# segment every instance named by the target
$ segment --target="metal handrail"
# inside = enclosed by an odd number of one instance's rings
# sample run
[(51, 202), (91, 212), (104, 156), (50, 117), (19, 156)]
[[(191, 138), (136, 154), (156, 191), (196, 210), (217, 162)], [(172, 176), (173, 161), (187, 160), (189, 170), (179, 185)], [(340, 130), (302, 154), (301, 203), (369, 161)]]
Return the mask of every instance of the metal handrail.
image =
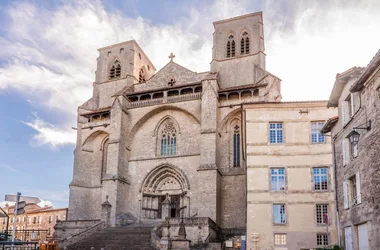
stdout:
[(40, 243), (36, 242), (30, 242), (14, 241), (16, 242), (8, 241), (0, 241), (0, 244), (1, 250), (15, 249), (20, 250), (38, 250), (37, 245)]

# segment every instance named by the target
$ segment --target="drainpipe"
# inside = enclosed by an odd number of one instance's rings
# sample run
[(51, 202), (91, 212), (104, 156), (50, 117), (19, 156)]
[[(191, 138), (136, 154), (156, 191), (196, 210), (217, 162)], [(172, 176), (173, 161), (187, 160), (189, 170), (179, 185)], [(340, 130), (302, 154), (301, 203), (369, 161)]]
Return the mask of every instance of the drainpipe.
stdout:
[(333, 155), (334, 173), (335, 191), (335, 195), (336, 211), (336, 224), (338, 236), (338, 245), (341, 246), (341, 234), (340, 229), (338, 204), (338, 200), (337, 185), (338, 187), (337, 178), (337, 170), (336, 157), (336, 153), (335, 142), (337, 135), (336, 135), (333, 137), (332, 138)]
[(244, 138), (244, 142), (242, 141), (242, 150), (244, 147), (243, 157), (244, 161), (245, 173), (245, 209), (246, 207), (245, 220), (246, 229), (245, 238), (245, 247), (247, 247), (248, 238), (247, 229), (247, 217), (248, 219), (247, 212), (248, 205), (247, 198), (247, 187), (248, 189), (247, 180), (247, 149), (246, 122), (246, 112), (243, 108), (243, 104), (241, 104), (241, 122), (242, 132), (244, 127), (244, 137), (242, 135), (242, 139)]

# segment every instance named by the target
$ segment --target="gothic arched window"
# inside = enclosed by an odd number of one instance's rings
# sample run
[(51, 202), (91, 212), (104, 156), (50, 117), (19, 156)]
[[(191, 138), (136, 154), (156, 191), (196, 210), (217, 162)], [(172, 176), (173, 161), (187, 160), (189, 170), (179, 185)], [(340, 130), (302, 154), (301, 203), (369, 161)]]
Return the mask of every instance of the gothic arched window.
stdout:
[(249, 54), (250, 49), (248, 33), (246, 32), (244, 32), (241, 39), (241, 43), (240, 45), (241, 51), (241, 55), (245, 54)]
[(163, 125), (162, 123), (163, 128), (161, 131), (160, 137), (161, 141), (160, 146), (160, 152), (161, 156), (165, 156), (176, 155), (176, 149), (177, 143), (176, 132), (177, 132), (172, 121), (170, 120), (166, 120)]
[(102, 149), (102, 162), (101, 177), (101, 181), (106, 176), (107, 168), (107, 158), (108, 152), (109, 140), (108, 138), (104, 141)]
[(121, 66), (120, 62), (116, 60), (111, 67), (110, 71), (109, 72), (109, 79), (119, 78), (121, 75)]
[(233, 167), (240, 167), (240, 128), (237, 124), (234, 128), (233, 141)]
[(228, 57), (226, 58), (235, 57), (235, 44), (234, 37), (235, 36), (231, 35), (228, 37), (227, 46), (227, 52), (226, 57)]
[(142, 83), (146, 81), (145, 76), (145, 72), (143, 68), (141, 68), (139, 72), (139, 83)]

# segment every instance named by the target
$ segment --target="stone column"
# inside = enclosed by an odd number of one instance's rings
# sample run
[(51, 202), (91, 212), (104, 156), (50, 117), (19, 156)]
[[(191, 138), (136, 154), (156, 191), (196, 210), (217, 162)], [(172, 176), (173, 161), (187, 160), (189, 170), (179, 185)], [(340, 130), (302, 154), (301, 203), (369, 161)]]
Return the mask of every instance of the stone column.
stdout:
[(168, 218), (169, 217), (169, 213), (170, 199), (168, 194), (166, 194), (166, 198), (165, 199), (162, 203), (162, 214), (161, 218), (164, 219)]
[(216, 163), (217, 124), (218, 116), (218, 94), (219, 86), (215, 74), (209, 74), (202, 83), (202, 88), (201, 125), (201, 139), (200, 143), (201, 149), (201, 153), (200, 157), (201, 163), (198, 169), (200, 181), (206, 185), (203, 189), (208, 191), (197, 194), (198, 198), (196, 200), (198, 208), (198, 217), (209, 217), (217, 223), (218, 213), (219, 213), (218, 200), (218, 186), (220, 175)]
[(111, 225), (111, 220), (110, 222), (111, 216), (111, 209), (112, 205), (109, 203), (108, 199), (108, 195), (106, 195), (106, 201), (102, 203), (101, 207), (101, 219), (104, 223), (105, 221), (105, 227), (110, 227)]
[[(116, 223), (116, 216), (128, 212), (127, 204), (127, 195), (129, 184), (127, 169), (128, 159), (125, 148), (127, 136), (126, 136), (128, 124), (128, 117), (122, 103), (124, 101), (124, 97), (120, 96), (115, 100), (111, 109), (111, 119), (109, 141), (107, 160), (107, 172), (102, 184), (102, 200), (108, 195), (109, 197), (109, 203), (112, 205), (111, 210), (110, 222), (113, 227)], [(138, 217), (136, 213), (135, 217)]]
[(169, 232), (170, 226), (169, 222), (167, 219), (163, 222), (162, 229), (162, 237), (160, 243), (161, 243), (161, 247), (160, 250), (167, 250), (171, 249), (170, 244), (170, 230)]

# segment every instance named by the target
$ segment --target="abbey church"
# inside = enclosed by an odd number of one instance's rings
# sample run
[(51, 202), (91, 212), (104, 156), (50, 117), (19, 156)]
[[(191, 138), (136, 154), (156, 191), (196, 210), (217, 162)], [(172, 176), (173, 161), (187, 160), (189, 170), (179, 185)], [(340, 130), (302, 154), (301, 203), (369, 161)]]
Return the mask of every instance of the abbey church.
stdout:
[[(167, 220), (167, 231), (160, 227), (162, 238), (177, 240), (179, 225), (184, 222), (190, 246), (219, 240), (217, 235), (242, 236), (247, 234), (247, 198), (247, 176), (247, 169), (255, 164), (249, 163), (247, 151), (251, 137), (246, 135), (257, 130), (249, 130), (244, 104), (274, 105), (281, 102), (280, 79), (267, 71), (265, 65), (265, 51), (262, 13), (260, 12), (214, 22), (212, 57), (210, 71), (198, 73), (175, 63), (175, 55), (171, 54), (166, 65), (158, 71), (135, 40), (128, 41), (100, 48), (92, 97), (78, 108), (78, 128), (73, 177), (70, 187), (68, 222), (62, 222), (58, 227), (75, 230), (92, 228), (102, 222), (102, 227), (126, 227), (130, 225), (160, 225)], [(308, 110), (323, 109), (323, 105), (311, 106)]]

